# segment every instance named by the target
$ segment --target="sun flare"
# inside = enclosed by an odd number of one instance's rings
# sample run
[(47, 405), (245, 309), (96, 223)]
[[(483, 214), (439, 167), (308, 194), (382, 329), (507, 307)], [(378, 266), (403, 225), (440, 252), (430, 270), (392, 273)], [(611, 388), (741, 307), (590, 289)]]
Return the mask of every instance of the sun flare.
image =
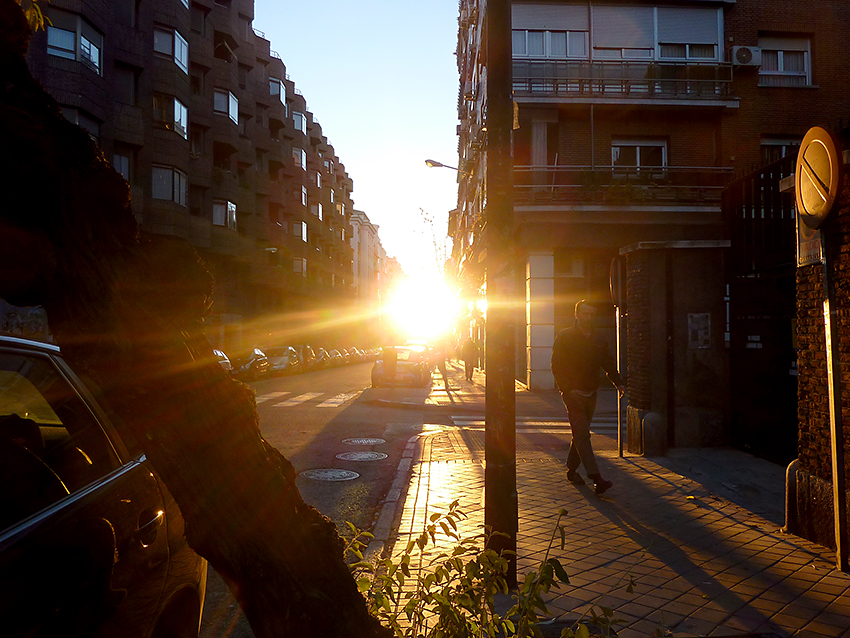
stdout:
[(387, 306), (387, 313), (395, 333), (407, 339), (418, 339), (432, 341), (448, 336), (454, 327), (461, 305), (456, 294), (444, 281), (441, 277), (422, 275), (409, 279), (399, 286), (391, 297)]

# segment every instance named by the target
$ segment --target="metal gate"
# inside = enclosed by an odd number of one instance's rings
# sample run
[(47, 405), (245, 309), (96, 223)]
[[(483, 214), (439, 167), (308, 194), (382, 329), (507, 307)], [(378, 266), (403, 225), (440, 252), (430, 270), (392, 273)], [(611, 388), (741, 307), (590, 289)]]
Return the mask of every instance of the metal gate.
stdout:
[(723, 209), (731, 241), (728, 277), (728, 320), (731, 376), (731, 439), (733, 444), (754, 454), (784, 464), (797, 457), (798, 424), (797, 418), (796, 317), (796, 225), (793, 195), (780, 193), (780, 179), (794, 174), (795, 155), (790, 155), (730, 184), (724, 191)]

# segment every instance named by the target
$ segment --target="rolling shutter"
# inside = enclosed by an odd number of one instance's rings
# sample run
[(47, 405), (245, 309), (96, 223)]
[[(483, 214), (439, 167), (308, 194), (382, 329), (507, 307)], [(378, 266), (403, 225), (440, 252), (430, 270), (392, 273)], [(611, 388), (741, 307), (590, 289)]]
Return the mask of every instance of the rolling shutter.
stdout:
[(654, 8), (650, 6), (598, 5), (593, 5), (593, 29), (591, 39), (592, 47), (617, 48), (646, 48), (650, 49), (655, 47), (654, 28)]
[(658, 43), (716, 44), (720, 43), (718, 12), (723, 10), (705, 7), (668, 7), (660, 6), (658, 10)]
[(559, 4), (555, 5), (529, 4), (512, 4), (512, 29), (523, 30), (541, 30), (588, 31), (588, 4)]

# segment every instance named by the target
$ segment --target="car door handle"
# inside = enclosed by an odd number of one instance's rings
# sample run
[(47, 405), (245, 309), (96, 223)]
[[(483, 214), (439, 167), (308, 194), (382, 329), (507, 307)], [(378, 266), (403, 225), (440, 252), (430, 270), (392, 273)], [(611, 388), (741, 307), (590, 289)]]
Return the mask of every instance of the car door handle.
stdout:
[(140, 514), (138, 527), (134, 534), (134, 538), (140, 542), (144, 548), (153, 543), (156, 538), (159, 529), (165, 519), (165, 515), (163, 510), (156, 510), (146, 509)]

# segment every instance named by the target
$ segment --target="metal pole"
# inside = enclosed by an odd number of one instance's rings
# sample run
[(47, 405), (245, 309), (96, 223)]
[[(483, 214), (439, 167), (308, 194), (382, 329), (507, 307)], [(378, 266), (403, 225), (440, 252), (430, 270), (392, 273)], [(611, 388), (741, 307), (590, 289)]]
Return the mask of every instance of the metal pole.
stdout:
[[(618, 370), (623, 370), (622, 361), (621, 314), (619, 300), (616, 309), (616, 357)], [(619, 458), (623, 458), (624, 454), (623, 429), (622, 408), (622, 399), (619, 395), (618, 389), (617, 424), (618, 454)]]
[(511, 50), (511, 0), (488, 0), (486, 17), (487, 113), (485, 234), (487, 302), (485, 414), (485, 524), (498, 534), (490, 539), (489, 548), (508, 553), (509, 569), (507, 580), (510, 587), (516, 586), (516, 539), (518, 528), (518, 500), (516, 482), (515, 338), (513, 321), (514, 273), (513, 224), (513, 168), (511, 146), (513, 116)]
[(823, 258), (822, 263), (822, 274), (824, 289), (824, 299), (823, 303), (827, 376), (829, 395), (830, 427), (834, 521), (836, 549), (836, 567), (841, 571), (848, 572), (848, 548), (846, 494), (843, 429), (841, 407), (841, 385), (838, 343), (838, 314), (835, 299), (834, 281), (829, 272), (829, 257), (826, 233), (822, 233)]

